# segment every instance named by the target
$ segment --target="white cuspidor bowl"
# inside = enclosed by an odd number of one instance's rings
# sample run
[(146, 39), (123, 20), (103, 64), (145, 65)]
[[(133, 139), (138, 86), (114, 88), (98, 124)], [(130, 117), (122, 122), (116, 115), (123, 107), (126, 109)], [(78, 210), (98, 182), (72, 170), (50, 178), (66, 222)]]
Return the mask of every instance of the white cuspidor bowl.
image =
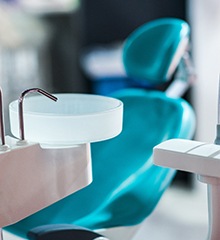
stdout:
[[(52, 145), (69, 145), (100, 141), (112, 138), (118, 135), (122, 131), (123, 108), (123, 103), (119, 100), (114, 98), (89, 94), (54, 94), (58, 99), (57, 103), (41, 95), (26, 97), (23, 102), (24, 126), (25, 139), (29, 141)], [(15, 137), (19, 138), (19, 126), (18, 101), (13, 101), (9, 106), (11, 132)]]

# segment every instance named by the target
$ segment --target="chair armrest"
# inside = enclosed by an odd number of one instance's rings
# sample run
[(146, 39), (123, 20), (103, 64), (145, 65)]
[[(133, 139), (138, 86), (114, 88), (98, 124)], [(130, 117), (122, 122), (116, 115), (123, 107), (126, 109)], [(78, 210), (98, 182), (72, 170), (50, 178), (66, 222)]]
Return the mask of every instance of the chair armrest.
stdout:
[(50, 225), (45, 225), (37, 227), (32, 229), (28, 232), (27, 236), (29, 240), (61, 240), (59, 239), (66, 240), (108, 240), (108, 239), (101, 235), (91, 230), (81, 227), (75, 225), (67, 224), (52, 224)]

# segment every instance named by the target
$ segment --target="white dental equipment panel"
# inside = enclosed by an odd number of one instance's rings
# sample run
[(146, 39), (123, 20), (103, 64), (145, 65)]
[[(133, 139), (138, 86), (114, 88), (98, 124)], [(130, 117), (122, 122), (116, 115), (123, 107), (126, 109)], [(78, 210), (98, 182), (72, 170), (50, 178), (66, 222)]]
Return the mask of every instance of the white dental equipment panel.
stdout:
[(189, 172), (196, 173), (199, 181), (207, 184), (208, 190), (208, 200), (209, 222), (209, 230), (207, 240), (219, 240), (220, 233), (220, 229), (219, 225), (220, 221), (220, 145), (200, 142), (196, 141), (188, 140), (176, 139), (172, 139), (162, 143), (158, 145), (154, 148), (154, 164), (160, 166), (172, 168)]
[(171, 139), (160, 144), (154, 147), (154, 164), (160, 166), (167, 167), (194, 173), (207, 176), (214, 177), (220, 177), (220, 145), (212, 144), (189, 140), (179, 139)]

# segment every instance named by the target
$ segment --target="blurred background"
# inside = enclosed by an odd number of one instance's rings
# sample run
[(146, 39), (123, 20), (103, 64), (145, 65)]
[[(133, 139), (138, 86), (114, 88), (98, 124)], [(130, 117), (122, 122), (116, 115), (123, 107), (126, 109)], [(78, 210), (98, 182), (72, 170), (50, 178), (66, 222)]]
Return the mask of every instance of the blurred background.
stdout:
[[(107, 94), (116, 89), (126, 87), (126, 78), (120, 57), (121, 46), (125, 38), (137, 27), (153, 19), (164, 17), (177, 17), (185, 20), (191, 25), (191, 51), (198, 79), (187, 96), (197, 112), (198, 120), (196, 139), (203, 141), (213, 141), (215, 134), (215, 127), (217, 111), (217, 92), (219, 76), (219, 57), (218, 52), (220, 36), (219, 18), (220, 4), (217, 0), (212, 0), (208, 2), (204, 0), (194, 0), (190, 1), (182, 0), (161, 0), (156, 2), (149, 0), (130, 0), (125, 2), (121, 0), (38, 0), (0, 0), (0, 80), (5, 96), (5, 105), (17, 98), (21, 91), (30, 86), (41, 86), (54, 92), (90, 92)], [(102, 87), (104, 81), (106, 88)]]
[[(215, 129), (217, 118), (218, 85), (220, 70), (220, 4), (219, 0), (160, 0), (156, 1), (150, 0), (16, 0), (0, 0), (0, 84), (3, 90), (4, 98), (6, 125), (6, 133), (10, 134), (8, 119), (8, 103), (17, 98), (24, 89), (32, 87), (41, 87), (52, 92), (76, 92), (108, 94), (115, 90), (129, 86), (121, 61), (121, 47), (126, 37), (139, 26), (153, 19), (164, 17), (177, 17), (185, 20), (191, 25), (191, 52), (198, 80), (188, 91), (184, 96), (194, 107), (197, 117), (197, 128), (195, 140), (209, 142), (213, 142), (215, 138)], [(205, 237), (207, 229), (206, 186), (195, 181), (195, 177), (185, 173), (178, 173), (174, 186), (166, 193), (157, 210), (146, 222), (145, 231), (152, 231), (151, 236), (158, 234), (156, 224), (161, 224), (161, 230), (166, 222), (165, 234), (170, 235), (175, 227), (175, 232), (183, 231), (187, 235), (187, 239), (200, 239), (200, 235)], [(174, 213), (169, 211), (176, 205)], [(177, 239), (177, 236), (170, 239)]]

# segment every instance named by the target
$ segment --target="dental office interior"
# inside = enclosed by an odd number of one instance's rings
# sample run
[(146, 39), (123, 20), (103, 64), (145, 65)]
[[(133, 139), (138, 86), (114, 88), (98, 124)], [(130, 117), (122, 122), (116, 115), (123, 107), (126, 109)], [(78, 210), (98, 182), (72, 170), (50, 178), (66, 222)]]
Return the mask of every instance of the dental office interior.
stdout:
[[(149, 0), (53, 0), (49, 1), (39, 0), (0, 0), (0, 80), (4, 101), (5, 135), (11, 135), (8, 105), (19, 97), (22, 91), (38, 87), (52, 93), (82, 93), (117, 97), (114, 92), (137, 88), (148, 92), (160, 91), (165, 92), (164, 87), (155, 88), (137, 80), (130, 83), (132, 77), (127, 73), (123, 64), (122, 55), (124, 44), (131, 34), (139, 28), (159, 19), (180, 19), (189, 25), (190, 30), (187, 48), (192, 62), (194, 78), (180, 98), (191, 106), (195, 114), (196, 121), (195, 130), (190, 140), (213, 144), (216, 138), (216, 127), (218, 120), (219, 77), (220, 71), (219, 65), (220, 57), (218, 53), (220, 49), (220, 2), (216, 0), (164, 0), (157, 1)], [(209, 230), (209, 220), (207, 190), (207, 184), (197, 181), (197, 174), (190, 172), (178, 170), (166, 190), (159, 198), (154, 208), (138, 225), (132, 233), (132, 240), (154, 239), (184, 240), (207, 239)], [(83, 236), (78, 238), (83, 240), (92, 239), (126, 240), (125, 236), (129, 230), (123, 226), (115, 226), (111, 221), (112, 227), (116, 227), (113, 237), (103, 232), (103, 238), (99, 236), (87, 238)], [(8, 240), (27, 239), (18, 235), (5, 226), (0, 226), (4, 228), (2, 239)], [(44, 214), (45, 224), (53, 223), (52, 221), (47, 223), (47, 213)], [(89, 204), (91, 196), (87, 196), (85, 204)], [(108, 177), (114, 178), (114, 174), (107, 173)], [(86, 222), (78, 220), (75, 225)], [(60, 239), (78, 239), (61, 237)], [(150, 119), (151, 113), (145, 117)], [(48, 237), (43, 239), (59, 239)], [(161, 120), (161, 126), (166, 121)], [(0, 210), (6, 207), (0, 205)], [(177, 74), (174, 70), (172, 77)], [(96, 231), (95, 226), (92, 230), (88, 227), (92, 231)], [(94, 152), (98, 151), (96, 145)], [(127, 121), (125, 115), (123, 121)], [(59, 222), (62, 224), (71, 222)], [(160, 180), (162, 185), (164, 180)]]

